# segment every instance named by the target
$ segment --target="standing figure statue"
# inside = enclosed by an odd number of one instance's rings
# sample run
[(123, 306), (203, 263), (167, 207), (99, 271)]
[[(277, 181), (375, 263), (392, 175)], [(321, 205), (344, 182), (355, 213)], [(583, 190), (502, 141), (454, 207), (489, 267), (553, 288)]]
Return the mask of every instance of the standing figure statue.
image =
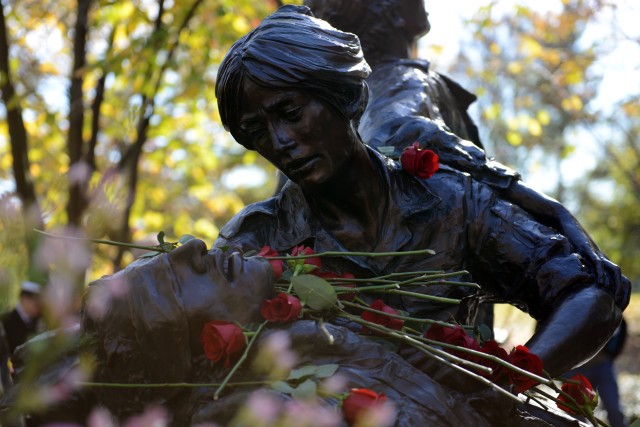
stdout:
[(560, 374), (592, 357), (613, 333), (629, 300), (629, 281), (602, 282), (591, 259), (582, 258), (572, 241), (505, 199), (490, 186), (459, 171), (444, 167), (427, 181), (408, 175), (394, 162), (369, 148), (360, 138), (357, 127), (368, 98), (366, 79), (371, 72), (355, 35), (340, 31), (313, 16), (308, 7), (290, 6), (283, 7), (234, 44), (220, 66), (215, 88), (222, 122), (240, 144), (257, 151), (291, 179), (280, 193), (271, 199), (247, 206), (222, 229), (215, 246), (244, 251), (256, 250), (267, 244), (282, 254), (303, 243), (318, 251), (355, 251), (384, 252), (431, 248), (437, 254), (431, 257), (375, 258), (364, 260), (351, 257), (340, 258), (326, 267), (340, 274), (348, 271), (359, 277), (371, 277), (393, 272), (434, 270), (469, 271), (468, 280), (478, 283), (483, 289), (475, 296), (471, 290), (436, 286), (418, 290), (433, 295), (458, 298), (469, 297), (468, 303), (454, 310), (437, 303), (406, 297), (387, 298), (387, 303), (419, 317), (472, 323), (478, 301), (508, 302), (524, 310), (539, 321), (539, 327), (527, 346), (540, 357), (551, 376)]
[[(385, 152), (392, 151), (394, 156), (399, 156), (403, 149), (417, 141), (424, 147), (434, 150), (439, 156), (442, 163), (471, 174), (476, 179), (490, 186), (504, 198), (522, 208), (543, 224), (555, 228), (568, 238), (582, 257), (590, 261), (586, 264), (605, 286), (620, 289), (630, 289), (629, 284), (618, 285), (625, 280), (617, 266), (608, 260), (571, 213), (559, 202), (528, 187), (513, 170), (485, 156), (476, 127), (467, 113), (467, 108), (476, 98), (449, 78), (430, 70), (428, 61), (411, 58), (411, 53), (418, 39), (431, 29), (423, 0), (304, 0), (316, 17), (326, 20), (341, 30), (355, 33), (360, 39), (366, 60), (372, 66), (372, 73), (367, 79), (369, 90), (369, 102), (360, 122), (358, 130), (366, 144)], [(620, 295), (623, 300), (629, 295)]]

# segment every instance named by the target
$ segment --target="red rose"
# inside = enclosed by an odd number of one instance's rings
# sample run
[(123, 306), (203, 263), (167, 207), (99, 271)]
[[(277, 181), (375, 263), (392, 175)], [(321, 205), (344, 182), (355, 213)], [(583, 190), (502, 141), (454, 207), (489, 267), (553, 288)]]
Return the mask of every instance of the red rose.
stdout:
[(429, 178), (439, 169), (439, 159), (437, 154), (431, 150), (423, 150), (419, 148), (419, 143), (415, 142), (412, 146), (408, 147), (402, 152), (400, 160), (404, 171), (413, 176), (423, 179)]
[(268, 257), (275, 257), (279, 256), (278, 252), (268, 246), (264, 245), (258, 253), (257, 256), (263, 257), (267, 259), (271, 265), (273, 270), (276, 281), (279, 280), (283, 272), (283, 264), (282, 260), (270, 259)]
[[(292, 260), (288, 261), (289, 268), (295, 269), (297, 265), (306, 266), (302, 270), (302, 272), (307, 273), (317, 269), (321, 269), (322, 263), (320, 257), (313, 257), (299, 260)], [(301, 245), (293, 248), (290, 254), (291, 256), (310, 255), (315, 254), (314, 250), (309, 247), (303, 246), (305, 245)]]
[[(517, 345), (508, 356), (508, 362), (520, 368), (537, 375), (543, 375), (543, 364), (540, 358), (536, 355), (528, 351), (528, 348), (522, 345)], [(517, 394), (523, 392), (538, 384), (539, 382), (512, 370), (508, 370), (508, 376), (510, 383), (514, 385), (514, 390)]]
[[(488, 374), (484, 372), (477, 372), (481, 375), (489, 379), (493, 382), (497, 382), (504, 374), (506, 368), (496, 362), (481, 357), (477, 357), (476, 363), (486, 366), (492, 369), (492, 373)], [(494, 356), (502, 360), (507, 361), (508, 357), (507, 351), (498, 345), (498, 343), (494, 340), (487, 340), (479, 350), (481, 352), (485, 354)]]
[[(350, 273), (345, 273), (338, 275), (337, 273), (325, 271), (315, 271), (311, 273), (324, 279), (352, 279), (356, 277)], [(338, 299), (343, 300), (350, 301), (354, 301), (356, 297), (357, 292), (342, 292), (338, 294)], [(356, 288), (356, 283), (345, 283), (333, 282), (332, 286), (336, 287), (347, 288)]]
[[(588, 379), (583, 374), (576, 374), (570, 378), (570, 380), (577, 381), (581, 384), (566, 382), (562, 385), (561, 390), (573, 398), (579, 407), (584, 409), (587, 413), (593, 413), (593, 411), (598, 404), (598, 396)], [(557, 407), (571, 414), (577, 415), (578, 412), (558, 402)], [(565, 403), (574, 403), (566, 396), (560, 393), (558, 400)]]
[(385, 403), (387, 399), (385, 395), (376, 393), (368, 389), (351, 389), (348, 396), (345, 399), (342, 404), (342, 410), (345, 421), (351, 425), (355, 424), (360, 416), (373, 408), (381, 406)]
[(246, 344), (245, 338), (241, 328), (235, 324), (225, 321), (213, 320), (204, 325), (201, 336), (201, 341), (206, 357), (215, 362), (224, 359), (224, 366), (228, 368), (231, 364), (231, 358), (237, 353), (243, 350)]
[[(361, 316), (362, 319), (372, 323), (378, 324), (389, 329), (398, 330), (402, 329), (404, 322), (402, 319), (394, 318), (386, 315), (368, 311), (364, 311)], [(389, 306), (385, 304), (382, 300), (378, 299), (373, 302), (370, 306), (371, 309), (382, 311), (386, 313), (397, 315), (399, 313)], [(368, 328), (364, 328), (363, 332), (368, 332)], [(377, 334), (374, 330), (370, 332)]]
[[(457, 325), (454, 327), (443, 326), (438, 324), (432, 324), (423, 336), (428, 339), (448, 344), (475, 350), (479, 350), (479, 345), (477, 341), (468, 335), (461, 326)], [(448, 348), (444, 348), (444, 350), (459, 357), (466, 359), (472, 359), (471, 355), (467, 353)]]
[(289, 322), (297, 319), (301, 312), (302, 308), (300, 300), (296, 297), (283, 292), (279, 292), (274, 299), (266, 300), (262, 305), (260, 311), (263, 317), (269, 322), (280, 323)]

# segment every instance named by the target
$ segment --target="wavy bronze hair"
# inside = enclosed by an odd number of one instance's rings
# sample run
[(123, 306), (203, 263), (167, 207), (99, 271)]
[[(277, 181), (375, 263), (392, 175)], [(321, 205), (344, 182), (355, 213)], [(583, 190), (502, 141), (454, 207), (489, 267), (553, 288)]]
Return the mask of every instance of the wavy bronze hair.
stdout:
[(238, 132), (238, 122), (242, 109), (243, 81), (247, 78), (264, 87), (302, 90), (317, 96), (356, 125), (368, 101), (368, 92), (365, 80), (370, 73), (370, 67), (364, 59), (358, 36), (334, 28), (326, 22), (315, 18), (308, 7), (288, 5), (282, 7), (262, 21), (260, 25), (235, 43), (224, 58), (219, 68), (215, 89), (221, 120), (237, 141), (249, 149), (253, 149), (252, 141), (240, 140)]

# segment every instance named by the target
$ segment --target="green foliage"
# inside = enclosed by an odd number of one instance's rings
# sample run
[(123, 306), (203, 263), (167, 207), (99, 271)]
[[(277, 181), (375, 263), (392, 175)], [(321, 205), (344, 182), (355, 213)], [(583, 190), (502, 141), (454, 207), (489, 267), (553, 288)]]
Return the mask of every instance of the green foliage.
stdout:
[(291, 281), (294, 290), (304, 305), (314, 310), (327, 310), (336, 306), (337, 302), (337, 295), (333, 287), (325, 280), (316, 276), (305, 274), (298, 276), (292, 277)]
[[(632, 40), (617, 28), (617, 14), (622, 2), (595, 0), (557, 0), (544, 9), (521, 1), (511, 9), (499, 8), (498, 2), (492, 2), (478, 10), (467, 24), (475, 40), (462, 49), (454, 72), (468, 77), (463, 82), (479, 95), (480, 127), (488, 154), (520, 171), (529, 183), (528, 172), (542, 169), (557, 176), (556, 189), (549, 194), (563, 202), (572, 201), (578, 207), (575, 213), (600, 247), (634, 281), (639, 282), (640, 271), (635, 261), (640, 255), (640, 224), (637, 213), (640, 200), (640, 147), (637, 142), (640, 125), (639, 92), (637, 86), (627, 85), (629, 97), (615, 105), (603, 105), (595, 100), (607, 98), (601, 85), (609, 54), (619, 44), (640, 44), (640, 40)], [(571, 186), (565, 181), (562, 165), (566, 158), (580, 154), (584, 157), (588, 149), (599, 160), (595, 171), (583, 170), (584, 177)], [(584, 134), (592, 140), (588, 146)]]
[[(89, 202), (82, 216), (83, 232), (90, 237), (143, 242), (153, 241), (157, 230), (164, 229), (169, 237), (191, 233), (210, 243), (217, 237), (219, 228), (247, 203), (270, 196), (275, 185), (275, 172), (265, 161), (237, 145), (220, 125), (213, 89), (217, 65), (231, 44), (277, 7), (277, 1), (224, 0), (158, 1), (93, 1), (88, 16), (86, 64), (75, 77), (82, 77), (83, 151), (88, 169), (71, 169), (67, 141), (70, 130), (67, 86), (70, 81), (69, 68), (79, 55), (72, 50), (77, 2), (68, 1), (44, 2), (26, 0), (6, 6), (8, 40), (11, 47), (11, 72), (17, 95), (14, 101), (21, 106), (28, 136), (29, 170), (33, 178), (47, 228), (58, 228), (68, 223), (69, 177), (81, 172), (91, 174), (85, 193)], [(13, 181), (11, 143), (6, 122), (0, 119), (0, 181)], [(241, 166), (264, 171), (265, 183), (257, 187), (228, 180), (228, 173)], [(91, 274), (97, 276), (111, 271), (116, 249), (97, 246)], [(88, 145), (94, 130), (92, 108), (99, 105), (95, 149)], [(18, 260), (4, 258), (13, 277), (23, 275)], [(11, 236), (6, 228), (0, 229), (0, 242)], [(120, 234), (125, 223), (129, 224), (129, 236)], [(140, 156), (136, 163), (133, 153), (141, 147)], [(142, 132), (141, 127), (146, 119), (149, 126)], [(11, 240), (16, 247), (23, 239)], [(15, 251), (24, 257), (24, 249)]]
[[(526, 174), (527, 169), (538, 167), (537, 161), (542, 157), (545, 167), (560, 172), (560, 163), (580, 143), (572, 137), (573, 131), (596, 119), (590, 106), (602, 77), (597, 61), (607, 48), (602, 39), (588, 44), (584, 40), (588, 25), (604, 12), (606, 4), (599, 0), (557, 1), (548, 11), (541, 11), (539, 7), (522, 2), (505, 12), (500, 12), (495, 1), (480, 9), (468, 24), (475, 41), (460, 54), (457, 71), (471, 77), (471, 85), (478, 88), (480, 111), (488, 132), (484, 138), (491, 154), (503, 162)], [(559, 172), (558, 188), (553, 196), (563, 198), (564, 183)], [(531, 154), (536, 151), (540, 153), (537, 158)]]

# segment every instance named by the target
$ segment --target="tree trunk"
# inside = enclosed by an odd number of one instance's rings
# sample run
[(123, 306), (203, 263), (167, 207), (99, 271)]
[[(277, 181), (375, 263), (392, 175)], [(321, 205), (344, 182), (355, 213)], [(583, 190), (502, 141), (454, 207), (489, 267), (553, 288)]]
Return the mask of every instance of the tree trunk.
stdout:
[(7, 111), (7, 120), (12, 156), (13, 173), (16, 185), (16, 192), (22, 203), (23, 215), (25, 223), (25, 240), (29, 256), (29, 280), (44, 282), (46, 273), (37, 268), (34, 258), (39, 241), (39, 235), (32, 230), (37, 229), (43, 229), (44, 225), (40, 208), (36, 195), (32, 177), (30, 173), (30, 164), (28, 156), (28, 136), (24, 125), (20, 103), (13, 86), (9, 64), (9, 44), (4, 9), (0, 3), (0, 90), (2, 94), (2, 99)]
[(78, 0), (77, 17), (74, 32), (73, 51), (74, 57), (69, 94), (69, 129), (67, 146), (69, 157), (69, 200), (67, 206), (68, 222), (69, 226), (81, 227), (82, 215), (88, 205), (87, 192), (90, 175), (88, 166), (83, 162), (83, 136), (84, 120), (83, 83), (86, 64), (86, 48), (88, 29), (88, 22), (89, 10), (92, 0)]

